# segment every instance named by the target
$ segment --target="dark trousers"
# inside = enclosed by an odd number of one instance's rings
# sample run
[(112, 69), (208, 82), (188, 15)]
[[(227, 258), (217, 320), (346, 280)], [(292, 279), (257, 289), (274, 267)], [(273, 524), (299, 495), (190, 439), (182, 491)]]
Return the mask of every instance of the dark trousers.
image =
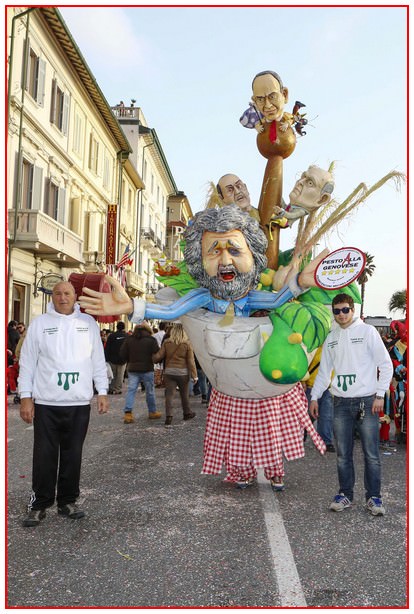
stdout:
[(165, 386), (165, 397), (166, 417), (173, 416), (173, 399), (177, 385), (178, 386), (181, 399), (181, 402), (184, 416), (189, 414), (191, 411), (189, 401), (189, 391), (188, 387), (189, 379), (189, 375), (181, 376), (164, 374)]
[(33, 493), (30, 505), (31, 509), (43, 509), (53, 505), (56, 497), (58, 506), (75, 502), (79, 495), (79, 487), (83, 445), (89, 424), (90, 412), (90, 405), (70, 406), (52, 406), (35, 404), (34, 427), (34, 436), (32, 482)]

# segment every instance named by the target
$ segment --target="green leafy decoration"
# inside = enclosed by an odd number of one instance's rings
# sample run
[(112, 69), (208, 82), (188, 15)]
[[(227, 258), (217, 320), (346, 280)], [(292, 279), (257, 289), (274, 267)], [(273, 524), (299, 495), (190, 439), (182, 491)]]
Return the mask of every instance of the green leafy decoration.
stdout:
[(302, 303), (320, 303), (326, 305), (330, 305), (333, 299), (338, 293), (343, 292), (351, 296), (356, 304), (361, 304), (361, 296), (357, 284), (354, 282), (345, 287), (338, 290), (326, 290), (317, 287), (313, 287), (297, 298)]
[(157, 275), (155, 276), (158, 281), (166, 286), (174, 288), (181, 297), (191, 290), (199, 287), (199, 285), (192, 276), (188, 273), (187, 268), (185, 261), (183, 261), (178, 263), (174, 263), (176, 267), (180, 269), (180, 273), (176, 275), (169, 276), (165, 276)]
[(303, 342), (307, 348), (309, 352), (319, 347), (324, 342), (331, 327), (331, 320), (330, 311), (323, 305), (316, 303), (308, 303), (304, 304), (297, 301), (293, 301), (275, 309), (275, 313), (290, 327), (293, 332), (301, 334)]

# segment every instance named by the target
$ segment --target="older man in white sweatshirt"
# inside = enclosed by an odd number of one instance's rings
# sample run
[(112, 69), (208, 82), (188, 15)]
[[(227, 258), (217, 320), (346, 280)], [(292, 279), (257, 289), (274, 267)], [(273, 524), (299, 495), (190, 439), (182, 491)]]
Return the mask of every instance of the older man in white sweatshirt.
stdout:
[(94, 384), (98, 392), (98, 413), (108, 412), (107, 388), (108, 381), (103, 347), (96, 321), (89, 315), (81, 313), (72, 284), (62, 281), (55, 285), (52, 291), (52, 301), (48, 306), (47, 312), (35, 318), (29, 326), (20, 356), (19, 391), (21, 399), (20, 415), (24, 421), (34, 426), (34, 437), (32, 483), (33, 491), (23, 525), (27, 527), (37, 526), (46, 515), (46, 508), (51, 507), (57, 500), (58, 514), (74, 519), (82, 518), (86, 514), (75, 504), (78, 497), (83, 445), (89, 424), (90, 408)]

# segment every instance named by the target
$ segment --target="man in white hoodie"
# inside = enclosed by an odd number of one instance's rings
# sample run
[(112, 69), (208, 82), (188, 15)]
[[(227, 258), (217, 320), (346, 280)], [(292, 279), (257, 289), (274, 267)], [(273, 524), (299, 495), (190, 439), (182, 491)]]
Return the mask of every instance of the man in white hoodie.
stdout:
[(354, 315), (354, 301), (348, 294), (340, 293), (333, 298), (332, 306), (335, 322), (323, 346), (320, 367), (313, 385), (309, 410), (314, 419), (318, 417), (318, 400), (330, 383), (334, 401), (334, 433), (337, 445), (337, 466), (339, 482), (339, 491), (329, 506), (332, 511), (339, 512), (352, 505), (354, 493), (355, 475), (353, 458), (354, 430), (358, 429), (364, 456), (364, 477), (366, 508), (373, 516), (384, 515), (385, 511), (381, 496), (381, 468), (379, 446), (379, 413), (383, 411), (385, 393), (388, 389), (392, 375), (392, 363), (381, 337), (375, 328)]
[(52, 301), (48, 306), (47, 312), (35, 318), (29, 326), (20, 356), (19, 391), (21, 399), (20, 414), (24, 421), (34, 426), (34, 437), (32, 479), (32, 493), (27, 515), (22, 526), (37, 526), (46, 514), (46, 508), (52, 506), (56, 498), (59, 514), (74, 519), (82, 518), (86, 514), (75, 504), (78, 497), (83, 444), (88, 428), (90, 413), (90, 402), (93, 396), (93, 383), (98, 391), (98, 413), (106, 413), (108, 409), (107, 392), (108, 382), (104, 352), (97, 324), (91, 316), (81, 313), (72, 284), (62, 281), (55, 285), (52, 291)]

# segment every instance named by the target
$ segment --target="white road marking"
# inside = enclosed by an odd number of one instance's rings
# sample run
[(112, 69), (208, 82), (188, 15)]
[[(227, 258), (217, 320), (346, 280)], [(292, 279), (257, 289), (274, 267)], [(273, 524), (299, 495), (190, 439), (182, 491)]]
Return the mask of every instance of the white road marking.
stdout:
[(306, 607), (307, 605), (304, 594), (287, 535), (277, 499), (277, 495), (272, 491), (268, 480), (264, 476), (259, 470), (258, 475), (259, 492), (263, 507), (265, 521), (279, 593), (280, 603), (281, 607)]

